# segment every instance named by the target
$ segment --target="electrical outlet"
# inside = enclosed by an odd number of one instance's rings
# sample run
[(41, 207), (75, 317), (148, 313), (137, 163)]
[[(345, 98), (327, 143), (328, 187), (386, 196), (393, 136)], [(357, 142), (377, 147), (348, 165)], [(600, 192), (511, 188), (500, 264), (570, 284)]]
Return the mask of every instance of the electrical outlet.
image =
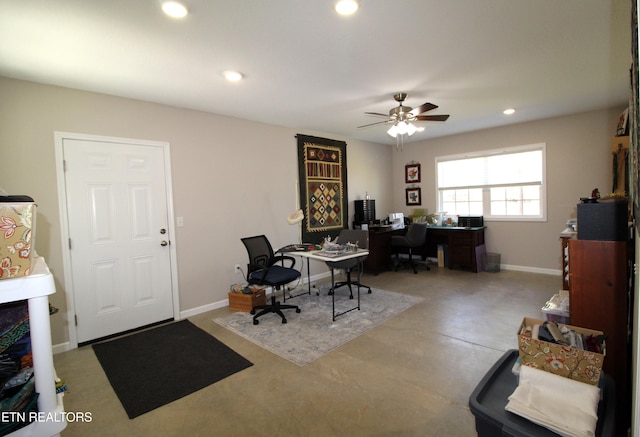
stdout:
[(237, 273), (241, 273), (241, 268), (240, 264), (236, 264), (234, 267), (234, 272)]

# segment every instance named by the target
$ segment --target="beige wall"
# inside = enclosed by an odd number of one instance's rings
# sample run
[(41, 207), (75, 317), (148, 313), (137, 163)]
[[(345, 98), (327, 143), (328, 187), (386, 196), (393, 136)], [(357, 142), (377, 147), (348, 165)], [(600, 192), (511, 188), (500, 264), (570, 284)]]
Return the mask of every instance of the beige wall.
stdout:
[(411, 211), (404, 203), (404, 165), (413, 161), (421, 163), (422, 177), (422, 202), (429, 212), (436, 212), (435, 157), (453, 155), (471, 151), (485, 150), (538, 143), (546, 143), (547, 204), (547, 222), (515, 222), (487, 221), (486, 240), (487, 251), (501, 253), (501, 263), (511, 268), (553, 273), (561, 271), (561, 255), (559, 234), (565, 227), (567, 219), (576, 217), (576, 206), (580, 198), (589, 196), (593, 188), (598, 187), (603, 195), (612, 191), (612, 160), (610, 152), (611, 140), (615, 133), (617, 118), (625, 107), (609, 109), (489, 129), (414, 143), (405, 146), (403, 152), (393, 152), (394, 205), (398, 211), (407, 213)]
[[(361, 142), (325, 133), (301, 131), (151, 103), (10, 79), (0, 77), (0, 187), (12, 194), (29, 194), (38, 203), (36, 251), (45, 257), (56, 279), (57, 293), (50, 301), (62, 311), (52, 317), (53, 344), (62, 344), (68, 340), (67, 315), (63, 273), (54, 142), (54, 132), (58, 131), (170, 142), (175, 216), (184, 216), (184, 227), (177, 229), (173, 239), (177, 252), (181, 312), (226, 300), (229, 285), (241, 279), (232, 272), (234, 264), (246, 265), (247, 255), (240, 241), (241, 236), (265, 233), (276, 247), (299, 240), (299, 227), (287, 225), (286, 217), (294, 210), (297, 175), (297, 153), (296, 132), (347, 141), (347, 159), (351, 217), (354, 199), (364, 198), (366, 192), (373, 193), (383, 211), (392, 205), (392, 187), (388, 182), (390, 174), (391, 149), (386, 145)], [(314, 265), (312, 274), (324, 272), (323, 266)]]
[[(51, 300), (62, 311), (52, 317), (53, 344), (61, 344), (67, 341), (66, 301), (62, 263), (53, 133), (59, 131), (170, 142), (175, 215), (184, 217), (185, 226), (177, 229), (174, 237), (178, 258), (180, 310), (184, 312), (225, 300), (229, 284), (238, 280), (233, 271), (233, 264), (246, 264), (246, 254), (239, 240), (243, 236), (264, 232), (276, 246), (298, 240), (298, 227), (287, 225), (286, 216), (294, 209), (297, 172), (296, 130), (145, 102), (10, 79), (0, 78), (0, 187), (12, 194), (30, 194), (38, 203), (36, 251), (45, 257), (54, 275), (58, 292)], [(605, 194), (611, 190), (611, 160), (609, 148), (617, 117), (623, 108), (615, 108), (424, 141), (405, 145), (403, 152), (395, 152), (392, 146), (357, 141), (327, 133), (303, 131), (299, 133), (347, 141), (350, 203), (350, 221), (353, 215), (353, 200), (364, 198), (366, 191), (375, 199), (379, 218), (391, 211), (411, 212), (404, 204), (404, 165), (414, 160), (422, 164), (423, 207), (435, 211), (435, 156), (542, 142), (547, 143), (547, 175), (548, 221), (543, 223), (487, 222), (487, 250), (502, 253), (502, 264), (553, 273), (560, 269), (559, 235), (568, 217), (575, 217), (577, 203), (596, 186)], [(324, 271), (323, 267), (315, 265), (312, 274)]]

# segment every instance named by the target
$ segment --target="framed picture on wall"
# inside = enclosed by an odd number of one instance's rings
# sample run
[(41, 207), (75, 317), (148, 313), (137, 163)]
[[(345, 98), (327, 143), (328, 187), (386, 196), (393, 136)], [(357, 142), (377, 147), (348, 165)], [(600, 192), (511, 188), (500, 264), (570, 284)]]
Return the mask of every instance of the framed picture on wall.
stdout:
[(629, 112), (629, 108), (626, 108), (620, 115), (618, 119), (617, 129), (616, 130), (616, 135), (619, 136), (626, 136), (629, 134), (628, 121)]
[(421, 182), (421, 171), (420, 164), (406, 164), (405, 167), (405, 183), (417, 183)]
[(418, 186), (418, 188), (406, 188), (406, 205), (421, 205), (421, 190)]

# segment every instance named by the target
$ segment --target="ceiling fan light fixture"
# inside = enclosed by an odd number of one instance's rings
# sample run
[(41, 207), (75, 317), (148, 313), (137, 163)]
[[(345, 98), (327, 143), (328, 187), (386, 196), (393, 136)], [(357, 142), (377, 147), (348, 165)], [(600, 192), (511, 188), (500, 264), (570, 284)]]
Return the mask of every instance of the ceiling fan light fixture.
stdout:
[(410, 137), (411, 136), (417, 131), (417, 128), (411, 123), (406, 123), (407, 125), (407, 133)]
[(182, 3), (175, 1), (163, 1), (162, 4), (162, 9), (165, 14), (173, 18), (181, 18), (185, 17), (188, 13), (188, 9)]
[(393, 124), (387, 131), (387, 132), (391, 137), (396, 138), (396, 137), (398, 134), (398, 128), (396, 124)]
[(357, 11), (359, 7), (358, 1), (354, 0), (340, 0), (334, 4), (334, 10), (339, 14), (345, 16), (351, 15)]
[(397, 124), (397, 130), (398, 134), (403, 135), (408, 133), (409, 131), (409, 124), (403, 121), (402, 121), (398, 123)]
[(241, 81), (244, 77), (242, 73), (234, 70), (225, 70), (224, 72), (223, 70), (223, 75), (227, 81), (232, 82), (237, 82)]

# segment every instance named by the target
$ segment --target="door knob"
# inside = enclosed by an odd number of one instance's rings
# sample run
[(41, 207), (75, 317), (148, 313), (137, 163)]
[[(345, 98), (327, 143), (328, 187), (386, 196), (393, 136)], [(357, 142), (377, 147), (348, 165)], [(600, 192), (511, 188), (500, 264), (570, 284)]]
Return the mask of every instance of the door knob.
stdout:
[(168, 242), (163, 240), (161, 243), (161, 246), (167, 246), (169, 243)]

